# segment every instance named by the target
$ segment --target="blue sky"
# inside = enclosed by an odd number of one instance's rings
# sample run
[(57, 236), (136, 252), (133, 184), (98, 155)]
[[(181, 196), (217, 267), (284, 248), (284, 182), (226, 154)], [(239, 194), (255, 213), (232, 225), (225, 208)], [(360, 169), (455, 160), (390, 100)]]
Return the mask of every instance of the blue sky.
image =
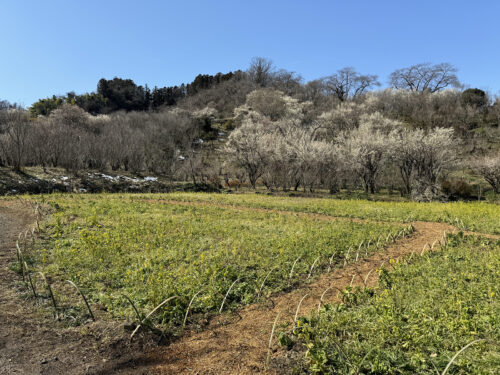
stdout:
[(384, 84), (392, 70), (422, 62), (450, 62), (459, 69), (458, 78), (465, 84), (500, 94), (500, 1), (384, 0), (349, 1), (261, 0), (204, 1), (198, 0), (169, 1), (65, 0), (0, 0), (0, 98), (30, 106), (36, 99), (73, 91), (79, 93), (94, 91), (100, 78), (130, 78), (139, 84), (166, 86), (189, 82), (199, 73), (212, 74), (247, 68), (253, 56), (271, 57), (277, 67), (298, 72), (307, 80), (328, 75), (345, 66), (352, 66), (362, 73), (377, 74)]

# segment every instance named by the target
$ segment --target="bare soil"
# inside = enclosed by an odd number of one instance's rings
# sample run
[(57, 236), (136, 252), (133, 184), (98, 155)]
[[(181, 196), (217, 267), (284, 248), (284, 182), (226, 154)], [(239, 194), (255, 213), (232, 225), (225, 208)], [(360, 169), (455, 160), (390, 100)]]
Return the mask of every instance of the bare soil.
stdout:
[[(269, 296), (264, 303), (250, 305), (232, 314), (224, 314), (214, 319), (201, 331), (188, 331), (179, 339), (166, 346), (154, 346), (150, 338), (144, 336), (130, 344), (129, 335), (123, 328), (123, 324), (101, 320), (76, 327), (69, 327), (63, 322), (55, 321), (46, 308), (42, 308), (26, 297), (27, 292), (20, 282), (20, 277), (8, 268), (15, 258), (15, 242), (19, 233), (34, 224), (32, 210), (18, 202), (2, 201), (0, 208), (0, 374), (220, 374), (279, 374), (290, 373), (290, 357), (294, 354), (278, 349), (275, 343), (270, 365), (265, 366), (268, 344), (272, 325), (278, 313), (280, 322), (292, 321), (301, 300), (300, 314), (305, 314), (317, 308), (323, 294), (323, 303), (336, 301), (338, 291), (349, 285), (375, 285), (378, 277), (377, 269), (384, 263), (388, 264), (413, 252), (417, 257), (425, 246), (429, 251), (429, 245), (443, 239), (443, 232), (456, 232), (457, 228), (441, 223), (414, 222), (415, 232), (409, 237), (400, 239), (385, 249), (344, 267), (335, 269), (313, 281), (290, 292)], [(360, 219), (337, 218), (323, 215), (242, 207), (226, 206), (233, 209), (280, 212), (284, 214), (313, 217), (322, 220), (341, 220), (364, 221)], [(170, 204), (195, 205), (207, 205), (203, 203), (164, 201)]]

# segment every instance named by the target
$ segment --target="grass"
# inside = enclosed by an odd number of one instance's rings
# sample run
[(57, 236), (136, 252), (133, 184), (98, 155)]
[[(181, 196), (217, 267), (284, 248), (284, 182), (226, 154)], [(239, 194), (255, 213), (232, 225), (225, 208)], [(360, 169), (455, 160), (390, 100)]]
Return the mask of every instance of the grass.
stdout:
[(318, 198), (279, 197), (260, 194), (214, 194), (192, 193), (171, 193), (173, 194), (143, 195), (144, 199), (165, 199), (198, 202), (207, 202), (238, 206), (242, 206), (300, 212), (316, 213), (334, 216), (368, 219), (389, 222), (409, 222), (417, 220), (449, 223), (468, 230), (496, 234), (500, 234), (500, 205), (482, 202), (455, 202), (445, 203), (435, 202), (429, 203), (407, 202), (377, 202), (365, 200), (345, 200)]
[(500, 365), (500, 241), (472, 237), (448, 236), (448, 242), (443, 250), (427, 253), (422, 257), (413, 258), (409, 265), (404, 262), (395, 265), (392, 271), (381, 271), (378, 289), (353, 290), (349, 288), (344, 292), (342, 304), (323, 306), (318, 314), (299, 318), (293, 329), (291, 337), (304, 345), (306, 369), (312, 373), (365, 374), (440, 374), (446, 370), (448, 374), (497, 374)]
[(394, 223), (359, 223), (348, 221), (333, 222), (278, 213), (248, 211), (210, 206), (189, 207), (140, 199), (148, 196), (100, 194), (96, 195), (50, 195), (43, 198), (54, 210), (49, 220), (43, 223), (43, 236), (40, 249), (30, 262), (46, 274), (60, 280), (71, 280), (83, 290), (91, 301), (102, 305), (116, 318), (130, 318), (135, 316), (134, 308), (125, 296), (129, 297), (139, 311), (150, 311), (167, 298), (178, 295), (155, 314), (156, 321), (165, 325), (181, 326), (190, 308), (190, 314), (203, 313), (214, 314), (221, 309), (226, 310), (255, 301), (259, 291), (263, 295), (287, 289), (299, 282), (305, 282), (309, 273), (316, 275), (328, 267), (331, 258), (337, 266), (343, 265), (343, 257), (350, 247), (357, 248), (361, 241), (374, 243), (390, 231), (400, 230), (401, 226)]

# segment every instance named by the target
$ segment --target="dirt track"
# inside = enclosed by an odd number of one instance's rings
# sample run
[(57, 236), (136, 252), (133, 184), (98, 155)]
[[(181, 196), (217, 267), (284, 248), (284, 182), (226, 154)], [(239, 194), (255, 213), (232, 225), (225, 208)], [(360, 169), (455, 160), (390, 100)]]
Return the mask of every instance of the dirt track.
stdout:
[[(371, 286), (377, 282), (377, 269), (384, 263), (388, 264), (391, 260), (413, 253), (420, 254), (426, 244), (432, 244), (436, 241), (442, 240), (444, 232), (457, 232), (455, 227), (442, 223), (414, 222), (415, 231), (413, 235), (399, 240), (385, 250), (323, 275), (312, 284), (303, 286), (289, 293), (273, 297), (266, 307), (259, 305), (252, 305), (238, 311), (238, 320), (225, 324), (226, 317), (211, 322), (209, 328), (200, 333), (187, 334), (182, 339), (166, 348), (161, 348), (152, 352), (146, 356), (158, 364), (154, 370), (160, 374), (245, 374), (266, 373), (270, 374), (287, 373), (289, 368), (281, 366), (283, 352), (276, 353), (269, 368), (265, 367), (269, 337), (275, 317), (280, 313), (280, 322), (293, 320), (299, 301), (307, 294), (301, 305), (300, 312), (305, 313), (317, 308), (321, 297), (327, 288), (329, 288), (322, 301), (329, 302), (335, 301), (337, 292), (350, 284), (363, 286), (365, 282)], [(330, 221), (351, 220), (364, 223), (368, 220), (332, 217), (325, 215), (225, 205), (216, 205), (225, 208), (266, 212), (272, 211), (292, 215)], [(204, 202), (183, 202), (168, 200), (162, 203), (190, 206), (206, 206), (211, 204)]]
[[(388, 264), (390, 260), (414, 252), (420, 253), (426, 243), (441, 239), (445, 230), (450, 232), (454, 229), (446, 224), (415, 222), (415, 235), (398, 241), (384, 251), (326, 274), (313, 283), (288, 293), (272, 298), (274, 307), (264, 308), (259, 305), (252, 305), (239, 312), (241, 319), (231, 324), (221, 325), (216, 321), (212, 322), (209, 329), (188, 336), (165, 349), (149, 354), (160, 364), (155, 369), (161, 374), (225, 374), (286, 373), (287, 368), (272, 367), (266, 370), (265, 365), (268, 342), (273, 322), (279, 312), (281, 321), (292, 321), (298, 305), (304, 295), (309, 295), (303, 300), (300, 310), (303, 314), (317, 308), (322, 294), (326, 289), (330, 288), (324, 297), (324, 301), (332, 302), (336, 297), (338, 290), (342, 290), (352, 282), (356, 285), (363, 285), (366, 278), (367, 285), (374, 285), (377, 280), (377, 270), (384, 261)], [(283, 353), (277, 353), (276, 357)]]
[[(308, 285), (304, 285), (290, 293), (274, 296), (264, 304), (251, 305), (238, 311), (240, 317), (224, 315), (211, 321), (208, 327), (201, 332), (186, 333), (182, 338), (166, 347), (159, 347), (149, 351), (136, 345), (128, 346), (123, 338), (123, 328), (117, 324), (101, 322), (88, 324), (78, 328), (66, 328), (40, 312), (33, 303), (24, 301), (16, 287), (20, 277), (7, 268), (15, 257), (15, 241), (19, 232), (32, 225), (34, 219), (29, 209), (16, 201), (0, 202), (0, 320), (0, 374), (172, 374), (225, 374), (286, 373), (288, 369), (281, 367), (283, 352), (274, 353), (270, 368), (265, 369), (265, 362), (269, 337), (274, 319), (279, 312), (281, 322), (292, 320), (299, 302), (306, 293), (300, 310), (303, 314), (317, 308), (322, 294), (329, 287), (323, 301), (330, 302), (335, 300), (337, 293), (351, 283), (355, 285), (374, 285), (378, 279), (376, 270), (383, 263), (414, 252), (418, 255), (426, 244), (442, 239), (444, 231), (453, 232), (457, 228), (441, 223), (414, 222), (415, 232), (412, 236), (398, 240), (385, 250), (342, 268), (336, 269)], [(346, 220), (322, 215), (284, 212), (280, 213), (319, 218), (323, 220)], [(168, 201), (169, 204), (196, 205), (192, 203)], [(234, 209), (262, 210), (245, 207), (231, 207)]]

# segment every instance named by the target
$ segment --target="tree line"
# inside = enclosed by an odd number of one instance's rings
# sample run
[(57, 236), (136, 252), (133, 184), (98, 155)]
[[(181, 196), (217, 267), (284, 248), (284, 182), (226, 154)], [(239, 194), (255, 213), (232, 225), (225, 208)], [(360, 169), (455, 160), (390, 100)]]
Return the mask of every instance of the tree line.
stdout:
[(362, 188), (368, 193), (374, 193), (383, 187), (420, 200), (432, 199), (440, 196), (444, 180), (456, 169), (469, 169), (482, 176), (497, 193), (500, 187), (499, 127), (500, 117), (500, 100), (479, 89), (464, 89), (457, 78), (457, 70), (450, 64), (419, 64), (394, 71), (389, 78), (390, 88), (381, 89), (377, 76), (358, 72), (349, 66), (329, 76), (305, 83), (297, 73), (275, 68), (269, 59), (254, 58), (247, 70), (214, 75), (198, 75), (191, 84), (151, 90), (124, 79), (100, 80), (96, 92), (82, 95), (70, 94), (38, 101), (27, 111), (5, 101), (0, 102), (0, 164), (19, 170), (26, 166), (61, 167), (75, 173), (88, 169), (155, 173), (172, 179), (231, 186), (264, 184), (269, 190), (328, 189), (332, 194), (342, 189)]
[(31, 116), (46, 116), (64, 104), (76, 105), (92, 115), (107, 114), (117, 111), (141, 111), (156, 110), (162, 107), (172, 106), (182, 99), (196, 94), (200, 91), (208, 89), (213, 86), (232, 79), (237, 80), (243, 72), (238, 71), (224, 74), (218, 72), (216, 75), (200, 74), (191, 83), (168, 87), (155, 87), (151, 89), (147, 86), (138, 85), (131, 79), (114, 78), (110, 80), (102, 78), (98, 83), (96, 92), (87, 93), (80, 95), (70, 92), (63, 96), (53, 96), (49, 98), (41, 99), (34, 103), (29, 109)]

